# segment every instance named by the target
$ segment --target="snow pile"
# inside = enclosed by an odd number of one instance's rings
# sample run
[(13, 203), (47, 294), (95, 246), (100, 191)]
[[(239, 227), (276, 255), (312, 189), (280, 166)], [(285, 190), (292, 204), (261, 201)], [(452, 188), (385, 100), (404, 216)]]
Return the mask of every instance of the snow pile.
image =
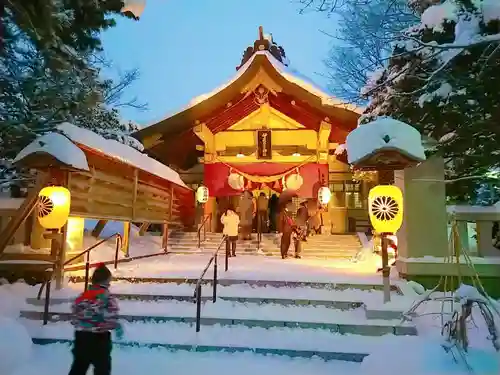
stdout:
[(109, 140), (89, 130), (84, 129), (68, 123), (63, 123), (56, 128), (74, 142), (88, 147), (101, 152), (124, 163), (148, 172), (161, 178), (172, 182), (180, 186), (186, 187), (179, 174), (163, 164), (153, 159), (133, 148), (114, 140)]
[[(400, 374), (411, 375), (462, 375), (471, 374), (463, 364), (456, 363), (451, 355), (446, 353), (438, 339), (434, 341), (429, 338), (423, 339), (413, 342), (411, 347), (401, 348), (401, 344), (395, 340), (383, 340), (371, 354), (362, 361), (359, 375), (370, 375), (379, 374), (396, 375)], [(472, 368), (475, 375), (485, 375), (498, 374), (500, 370), (498, 360), (494, 354), (490, 352), (477, 349), (471, 348), (467, 355), (467, 361)]]
[(18, 154), (14, 160), (14, 163), (20, 162), (23, 159), (32, 154), (49, 154), (62, 163), (76, 168), (82, 170), (89, 170), (89, 168), (86, 157), (83, 151), (81, 150), (64, 135), (56, 133), (48, 133), (38, 138), (29, 144)]
[(426, 158), (420, 133), (414, 128), (407, 124), (389, 117), (381, 117), (375, 121), (359, 126), (348, 134), (346, 141), (348, 154), (348, 160), (349, 164), (356, 163), (381, 150), (396, 150), (412, 158), (423, 162)]
[(23, 326), (13, 318), (0, 317), (0, 374), (5, 375), (13, 374), (14, 371), (26, 363), (29, 358), (31, 357), (33, 344), (30, 336), (24, 326)]
[(433, 29), (433, 31), (439, 32), (443, 32), (443, 23), (457, 20), (457, 10), (456, 5), (449, 1), (442, 4), (436, 5), (431, 6), (425, 10), (421, 17), (421, 23), (427, 28)]
[(30, 358), (32, 349), (32, 340), (25, 327), (16, 320), (19, 316), (20, 311), (25, 305), (25, 300), (26, 290), (30, 288), (25, 283), (19, 283), (15, 284), (10, 284), (0, 285), (0, 375), (10, 375)]

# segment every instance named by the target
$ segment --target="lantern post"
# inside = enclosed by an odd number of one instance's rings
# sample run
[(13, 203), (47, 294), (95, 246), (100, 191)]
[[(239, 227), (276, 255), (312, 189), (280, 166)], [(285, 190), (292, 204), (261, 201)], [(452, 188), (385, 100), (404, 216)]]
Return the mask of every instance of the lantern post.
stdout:
[(375, 231), (380, 234), (381, 239), (383, 288), (384, 294), (384, 303), (390, 302), (390, 273), (387, 236), (393, 234), (401, 227), (403, 220), (403, 195), (400, 189), (394, 185), (394, 171), (414, 166), (426, 160), (425, 154), (420, 133), (410, 125), (391, 118), (385, 117), (357, 127), (347, 137), (346, 141), (348, 161), (354, 170), (367, 171), (377, 171), (379, 185), (370, 190), (368, 200), (370, 221)]

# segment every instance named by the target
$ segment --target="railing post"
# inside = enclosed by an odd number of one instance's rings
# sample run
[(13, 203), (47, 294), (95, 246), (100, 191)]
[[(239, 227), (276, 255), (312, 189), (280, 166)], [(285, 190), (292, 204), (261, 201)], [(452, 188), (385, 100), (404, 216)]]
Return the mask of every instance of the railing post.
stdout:
[(85, 281), (84, 290), (86, 291), (88, 288), (89, 279), (90, 265), (90, 251), (88, 251), (86, 255), (85, 275)]
[[(231, 252), (227, 251), (227, 247), (226, 249), (225, 254), (225, 272), (229, 271), (228, 270), (229, 262), (229, 253)], [(225, 238), (225, 242), (226, 241), (229, 239)]]
[(43, 318), (43, 325), (47, 325), (49, 316), (50, 293), (51, 285), (52, 273), (50, 273), (50, 275), (47, 279), (45, 293), (44, 309)]
[(115, 257), (114, 262), (114, 268), (116, 271), (118, 264), (118, 255), (121, 245), (120, 236), (117, 236), (116, 239)]
[(214, 269), (213, 288), (213, 303), (217, 302), (216, 301), (217, 295), (217, 286), (218, 280), (217, 276), (218, 268), (218, 256), (217, 252), (216, 252), (214, 260)]
[(196, 296), (196, 332), (198, 332), (200, 331), (201, 311), (201, 307), (202, 291), (201, 282), (197, 285)]

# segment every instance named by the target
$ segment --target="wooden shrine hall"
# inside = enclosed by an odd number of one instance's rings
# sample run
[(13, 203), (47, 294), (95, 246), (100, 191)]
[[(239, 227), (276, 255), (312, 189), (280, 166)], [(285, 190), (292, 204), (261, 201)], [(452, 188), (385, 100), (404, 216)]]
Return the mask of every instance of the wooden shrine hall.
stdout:
[(238, 198), (245, 189), (255, 193), (278, 194), (286, 187), (294, 187), (301, 199), (316, 198), (319, 187), (328, 186), (333, 194), (323, 218), (324, 225), (334, 233), (354, 232), (368, 221), (366, 200), (370, 185), (376, 181), (354, 181), (347, 160), (344, 144), (347, 134), (357, 126), (357, 121), (362, 110), (332, 97), (290, 67), (284, 49), (276, 43), (259, 27), (259, 38), (244, 51), (242, 60), (236, 68), (236, 74), (229, 82), (210, 93), (193, 99), (185, 109), (134, 134), (144, 144), (145, 150), (150, 156), (175, 169), (192, 189), (204, 184), (208, 189), (210, 197), (205, 207), (205, 213), (217, 212), (217, 201)]

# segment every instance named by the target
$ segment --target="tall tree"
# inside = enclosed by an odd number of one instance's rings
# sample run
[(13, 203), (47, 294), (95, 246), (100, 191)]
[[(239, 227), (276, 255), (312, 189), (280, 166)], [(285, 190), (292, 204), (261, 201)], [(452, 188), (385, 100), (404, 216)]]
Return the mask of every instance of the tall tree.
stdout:
[(114, 107), (130, 105), (140, 109), (144, 106), (135, 100), (123, 101), (121, 96), (124, 90), (138, 75), (137, 71), (128, 72), (118, 83), (100, 78), (99, 74), (104, 62), (100, 56), (102, 49), (100, 33), (115, 25), (115, 17), (120, 16), (123, 4), (121, 0), (47, 0), (43, 1), (17, 0), (4, 3), (0, 15), (3, 30), (0, 54), (0, 158), (6, 166), (20, 149), (38, 135), (52, 130), (59, 122), (68, 121), (99, 131), (103, 135), (120, 140), (137, 148), (142, 147), (136, 142), (130, 142), (126, 135), (132, 125), (122, 123)]
[(300, 0), (302, 7), (301, 12), (312, 11), (324, 12), (335, 21), (336, 31), (332, 36), (334, 40), (333, 46), (324, 62), (327, 68), (328, 87), (332, 94), (349, 102), (364, 103), (365, 99), (360, 94), (360, 90), (366, 83), (370, 77), (370, 73), (384, 68), (387, 59), (392, 51), (391, 44), (401, 30), (416, 22), (417, 18), (407, 4), (407, 0)]
[(456, 200), (474, 200), (477, 193), (477, 184), (487, 180), (492, 171), (500, 167), (500, 105), (498, 93), (500, 81), (500, 3), (496, 0), (447, 0), (440, 4), (434, 5), (427, 0), (411, 0), (411, 6), (421, 12), (420, 23), (402, 31), (399, 41), (395, 45), (386, 69), (373, 77), (363, 91), (371, 99), (361, 122), (367, 122), (379, 116), (390, 116), (411, 124), (427, 137), (435, 141), (432, 151), (442, 154), (448, 162), (447, 172), (450, 179), (459, 181), (450, 185), (448, 191), (449, 196)]

